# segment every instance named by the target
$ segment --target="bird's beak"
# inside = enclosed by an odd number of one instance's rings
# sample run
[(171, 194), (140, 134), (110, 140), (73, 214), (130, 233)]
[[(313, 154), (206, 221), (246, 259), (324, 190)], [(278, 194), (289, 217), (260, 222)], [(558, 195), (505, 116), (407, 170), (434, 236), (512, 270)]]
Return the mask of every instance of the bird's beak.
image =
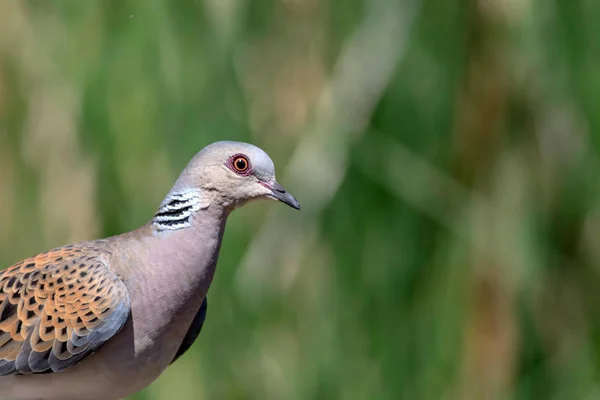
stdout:
[(278, 183), (274, 180), (269, 182), (262, 182), (260, 183), (271, 191), (270, 195), (275, 199), (284, 203), (297, 210), (300, 210), (300, 203)]

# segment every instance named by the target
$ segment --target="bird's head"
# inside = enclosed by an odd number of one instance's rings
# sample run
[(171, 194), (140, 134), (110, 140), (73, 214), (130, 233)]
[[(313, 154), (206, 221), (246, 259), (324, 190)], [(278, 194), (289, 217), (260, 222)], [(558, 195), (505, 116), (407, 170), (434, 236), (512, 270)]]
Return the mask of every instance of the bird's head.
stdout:
[(230, 208), (236, 208), (250, 201), (263, 198), (277, 200), (299, 210), (300, 206), (299, 202), (276, 181), (274, 164), (266, 152), (256, 146), (247, 143), (228, 141), (222, 141), (208, 145), (195, 155), (181, 175), (175, 187), (187, 187), (201, 191), (213, 202), (219, 203)]

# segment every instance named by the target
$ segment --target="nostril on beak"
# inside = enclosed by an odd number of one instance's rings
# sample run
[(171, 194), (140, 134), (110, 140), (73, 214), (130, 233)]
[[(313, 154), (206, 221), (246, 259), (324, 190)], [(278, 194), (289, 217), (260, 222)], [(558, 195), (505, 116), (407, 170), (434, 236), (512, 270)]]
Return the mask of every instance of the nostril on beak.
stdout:
[(269, 185), (272, 190), (281, 193), (286, 193), (286, 191), (280, 184), (275, 181), (276, 182), (273, 182)]

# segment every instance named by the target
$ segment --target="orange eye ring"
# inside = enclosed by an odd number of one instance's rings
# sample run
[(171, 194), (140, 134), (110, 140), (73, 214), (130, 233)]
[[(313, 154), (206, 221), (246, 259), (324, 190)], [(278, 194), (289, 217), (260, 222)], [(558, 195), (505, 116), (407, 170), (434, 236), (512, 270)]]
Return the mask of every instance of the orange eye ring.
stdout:
[(247, 157), (243, 155), (237, 155), (233, 157), (232, 158), (231, 165), (233, 170), (237, 173), (240, 174), (246, 174), (249, 172), (250, 168), (250, 163)]

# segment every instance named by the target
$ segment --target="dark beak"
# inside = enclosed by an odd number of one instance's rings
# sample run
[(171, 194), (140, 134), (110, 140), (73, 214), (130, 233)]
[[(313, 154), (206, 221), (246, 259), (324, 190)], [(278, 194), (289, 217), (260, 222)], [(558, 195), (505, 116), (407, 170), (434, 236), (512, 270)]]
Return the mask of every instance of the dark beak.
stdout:
[(300, 203), (278, 183), (275, 181), (263, 184), (270, 189), (272, 193), (271, 193), (274, 198), (284, 203), (297, 210), (300, 210)]

